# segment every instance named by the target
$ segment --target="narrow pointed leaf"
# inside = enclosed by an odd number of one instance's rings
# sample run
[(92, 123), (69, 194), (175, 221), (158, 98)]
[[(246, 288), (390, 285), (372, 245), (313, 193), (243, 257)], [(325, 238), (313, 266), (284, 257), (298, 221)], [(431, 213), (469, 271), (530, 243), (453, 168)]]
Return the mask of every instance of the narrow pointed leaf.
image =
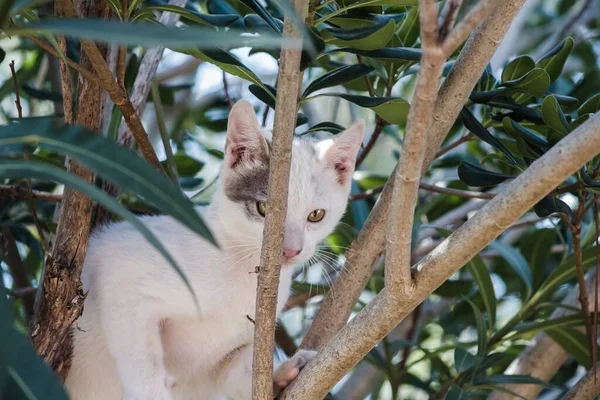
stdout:
[(519, 250), (498, 240), (496, 240), (489, 244), (489, 248), (499, 253), (501, 257), (505, 260), (524, 284), (526, 289), (526, 299), (531, 296), (533, 285), (533, 279), (531, 271), (527, 261), (519, 251)]
[(479, 256), (475, 256), (467, 265), (468, 269), (479, 288), (479, 291), (482, 297), (488, 316), (490, 323), (490, 329), (493, 329), (495, 323), (497, 302), (491, 278), (490, 273), (482, 258)]
[(475, 117), (467, 107), (463, 107), (460, 114), (461, 121), (462, 121), (466, 129), (474, 134), (483, 141), (489, 144), (495, 148), (503, 153), (513, 164), (517, 164), (516, 160), (507, 148), (488, 131)]
[(474, 302), (469, 299), (465, 298), (473, 310), (477, 333), (477, 341), (478, 345), (476, 358), (477, 358), (475, 369), (475, 374), (477, 370), (477, 365), (482, 361), (486, 354), (487, 350), (487, 330), (485, 321), (483, 315), (480, 310)]
[(17, 123), (0, 127), (0, 146), (23, 143), (37, 145), (45, 149), (70, 156), (104, 178), (133, 193), (137, 194), (166, 214), (170, 215), (215, 245), (213, 236), (191, 202), (167, 176), (158, 172), (149, 164), (132, 151), (102, 136), (93, 133), (82, 127), (67, 125), (54, 118), (47, 117), (25, 119)]
[(142, 10), (169, 12), (181, 15), (182, 22), (204, 25), (209, 25), (219, 27), (225, 27), (229, 26), (238, 20), (239, 16), (234, 14), (224, 15), (218, 15), (204, 14), (196, 12), (177, 6), (166, 4), (162, 5), (145, 6)]
[(357, 105), (364, 108), (369, 108), (386, 121), (391, 124), (405, 125), (407, 118), (409, 109), (409, 105), (407, 101), (401, 98), (387, 97), (376, 97), (372, 98), (367, 96), (361, 96), (342, 93), (325, 93), (312, 97), (327, 96), (340, 97)]
[(591, 368), (591, 355), (589, 349), (589, 342), (585, 333), (573, 328), (557, 328), (544, 331), (549, 336), (569, 353), (576, 361), (587, 369)]
[(305, 97), (312, 93), (325, 88), (341, 85), (352, 81), (367, 75), (372, 72), (374, 68), (365, 64), (355, 64), (351, 65), (345, 65), (335, 69), (314, 80), (306, 89), (301, 97)]
[(384, 48), (373, 50), (363, 50), (347, 47), (336, 49), (326, 52), (330, 54), (338, 52), (343, 52), (355, 54), (387, 62), (405, 62), (407, 61), (416, 62), (420, 61), (423, 52), (419, 49), (415, 49), (406, 47), (396, 47)]
[(395, 26), (394, 20), (390, 20), (381, 23), (361, 28), (349, 29), (328, 28), (323, 32), (327, 33), (328, 38), (324, 37), (326, 42), (340, 46), (346, 46), (363, 50), (374, 50), (384, 48), (394, 34)]
[(457, 372), (461, 373), (474, 367), (476, 362), (476, 358), (469, 352), (461, 347), (456, 347), (454, 353), (455, 369), (456, 367)]
[(482, 168), (465, 161), (463, 161), (458, 168), (458, 175), (461, 181), (470, 186), (479, 187), (495, 186), (503, 182), (508, 179), (512, 179), (514, 177), (486, 170)]
[(345, 130), (344, 126), (331, 122), (324, 122), (317, 124), (312, 127), (306, 131), (296, 136), (302, 136), (311, 133), (320, 132), (325, 131), (333, 134), (337, 134)]
[(526, 375), (506, 375), (501, 375), (484, 376), (475, 378), (473, 383), (477, 384), (534, 384), (549, 387), (553, 386), (546, 382), (534, 377)]
[(119, 202), (107, 194), (102, 190), (87, 182), (75, 175), (69, 173), (61, 168), (52, 166), (45, 163), (18, 160), (0, 163), (0, 176), (8, 178), (13, 178), (28, 177), (43, 180), (55, 181), (65, 185), (82, 193), (99, 203), (113, 213), (120, 216), (138, 230), (147, 241), (167, 260), (174, 270), (184, 282), (196, 302), (196, 296), (187, 278), (175, 260), (154, 234), (132, 213), (121, 205)]

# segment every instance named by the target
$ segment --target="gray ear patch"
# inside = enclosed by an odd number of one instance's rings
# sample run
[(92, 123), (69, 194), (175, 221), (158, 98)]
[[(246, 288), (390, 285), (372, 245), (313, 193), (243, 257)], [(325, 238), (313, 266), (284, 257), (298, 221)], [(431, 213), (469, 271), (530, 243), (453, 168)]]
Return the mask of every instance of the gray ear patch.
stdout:
[(254, 203), (258, 200), (263, 200), (267, 199), (269, 170), (268, 161), (265, 163), (256, 164), (251, 168), (238, 168), (235, 173), (228, 178), (224, 190), (227, 197), (233, 202), (246, 203), (250, 202)]

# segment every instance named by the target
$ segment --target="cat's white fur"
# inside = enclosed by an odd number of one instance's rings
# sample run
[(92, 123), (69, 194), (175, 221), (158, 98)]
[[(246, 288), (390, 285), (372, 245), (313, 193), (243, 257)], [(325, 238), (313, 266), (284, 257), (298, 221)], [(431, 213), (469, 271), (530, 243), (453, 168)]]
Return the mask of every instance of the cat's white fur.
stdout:
[[(254, 317), (257, 276), (264, 220), (252, 213), (252, 207), (231, 199), (243, 180), (265, 161), (256, 155), (269, 150), (253, 110), (247, 102), (239, 102), (233, 108), (229, 118), (226, 150), (218, 190), (210, 205), (199, 210), (221, 247), (220, 251), (169, 216), (149, 216), (140, 218), (162, 241), (184, 271), (196, 294), (200, 307), (199, 314), (187, 288), (165, 260), (131, 225), (124, 223), (112, 224), (94, 233), (89, 244), (82, 279), (87, 295), (84, 312), (73, 331), (74, 339), (73, 363), (66, 381), (67, 388), (74, 400), (156, 400), (179, 399), (209, 400), (227, 398), (243, 400), (251, 398), (251, 363), (254, 326), (250, 319)], [(316, 247), (336, 226), (345, 211), (356, 154), (362, 141), (364, 123), (360, 121), (333, 139), (318, 142), (307, 139), (295, 139), (291, 166), (288, 209), (284, 235), (284, 246), (302, 250), (298, 256), (285, 261), (281, 273), (277, 311), (281, 311), (289, 295), (292, 276), (292, 266), (312, 258)], [(314, 353), (301, 352), (275, 370), (274, 381), (285, 387)], [(317, 223), (307, 222), (307, 216), (314, 209), (326, 209), (324, 220)], [(262, 189), (255, 200), (267, 200)]]

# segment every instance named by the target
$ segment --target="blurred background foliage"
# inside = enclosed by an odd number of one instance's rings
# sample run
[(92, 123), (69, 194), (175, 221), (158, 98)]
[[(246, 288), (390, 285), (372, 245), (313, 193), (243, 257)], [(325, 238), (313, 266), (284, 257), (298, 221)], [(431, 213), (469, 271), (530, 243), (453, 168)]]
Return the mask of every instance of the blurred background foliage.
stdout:
[[(143, 55), (151, 46), (167, 46), (143, 118), (158, 155), (174, 182), (167, 190), (181, 188), (194, 204), (206, 204), (214, 191), (221, 159), (229, 107), (238, 99), (251, 100), (264, 127), (272, 127), (279, 53), (278, 44), (286, 2), (270, 0), (190, 0), (183, 9), (160, 0), (108, 1), (112, 21), (54, 20), (52, 1), (5, 1), (0, 7), (0, 121), (0, 227), (3, 246), (1, 272), (7, 295), (0, 296), (0, 336), (6, 353), (0, 359), (0, 392), (9, 398), (65, 398), (56, 380), (35, 356), (25, 337), (45, 254), (56, 230), (57, 205), (65, 182), (64, 155), (77, 157), (69, 146), (97, 153), (100, 158), (124, 162), (107, 142), (114, 142), (121, 122), (121, 111), (109, 102), (105, 110), (103, 136), (94, 143), (85, 142), (87, 131), (68, 129), (52, 122), (64, 115), (58, 61), (31, 41), (33, 35), (53, 45), (58, 32), (68, 34), (66, 57), (78, 62), (80, 37), (105, 41), (114, 53), (118, 44), (128, 43), (124, 87), (131, 91)], [(558, 398), (593, 362), (585, 332), (583, 312), (560, 304), (576, 284), (575, 255), (581, 249), (583, 268), (596, 266), (594, 206), (600, 183), (599, 159), (595, 159), (565, 182), (447, 282), (368, 355), (331, 393), (341, 399), (480, 399), (504, 383), (539, 383), (533, 378), (504, 376), (505, 369), (529, 344), (536, 333), (544, 331), (564, 347), (571, 357), (541, 394), (544, 399)], [(600, 108), (600, 3), (593, 0), (529, 0), (523, 8), (454, 125), (425, 178), (417, 210), (413, 256), (416, 262), (483, 204), (503, 182), (515, 177)], [(293, 294), (278, 331), (278, 344), (288, 354), (299, 343), (336, 275), (343, 274), (344, 252), (358, 233), (398, 158), (420, 57), (418, 10), (413, 0), (318, 0), (311, 2), (305, 34), (310, 45), (303, 54), (304, 81), (296, 135), (336, 134), (360, 117), (369, 125), (346, 216), (314, 261), (298, 272)], [(126, 210), (139, 214), (175, 211), (102, 164), (90, 169), (124, 188), (116, 218), (127, 218)], [(382, 259), (354, 310), (359, 311), (383, 286)], [(180, 28), (167, 31), (156, 23), (162, 10), (181, 15)], [(158, 185), (157, 173), (133, 162), (121, 166), (138, 172), (147, 184)], [(15, 87), (9, 64), (13, 61), (24, 121), (16, 125)], [(553, 310), (568, 308), (567, 316), (552, 319)], [(203, 235), (201, 220), (187, 225)], [(28, 202), (28, 176), (36, 199)], [(85, 193), (107, 206), (92, 188)], [(139, 25), (114, 25), (119, 20), (135, 22)], [(458, 19), (473, 2), (465, 1)], [(165, 142), (174, 154), (167, 158)]]

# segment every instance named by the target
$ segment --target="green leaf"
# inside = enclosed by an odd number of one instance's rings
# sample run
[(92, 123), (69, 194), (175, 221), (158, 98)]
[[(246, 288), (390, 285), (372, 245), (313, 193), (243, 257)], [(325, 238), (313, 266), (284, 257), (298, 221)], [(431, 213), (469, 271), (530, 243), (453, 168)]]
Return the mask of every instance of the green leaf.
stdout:
[(526, 260), (518, 250), (511, 246), (496, 240), (489, 244), (489, 248), (496, 251), (509, 265), (525, 285), (526, 289), (526, 299), (531, 296), (533, 284), (533, 279), (531, 270)]
[[(118, 203), (115, 199), (108, 195), (102, 190), (87, 182), (77, 176), (67, 172), (61, 168), (52, 166), (48, 164), (30, 161), (19, 161), (0, 162), (0, 176), (8, 178), (19, 178), (25, 176), (42, 180), (56, 181), (72, 188), (88, 196), (99, 203), (113, 213), (120, 216), (138, 230), (142, 235), (171, 265), (175, 271), (184, 282), (193, 297), (197, 304), (196, 296), (187, 278), (174, 259), (167, 250), (150, 230), (135, 215)], [(99, 136), (89, 133), (88, 134), (99, 138)]]
[(545, 268), (551, 253), (548, 251), (554, 243), (557, 233), (555, 229), (540, 229), (537, 230), (527, 238), (521, 247), (532, 272), (533, 286), (533, 290), (537, 290), (544, 280)]
[(518, 89), (537, 97), (543, 96), (547, 91), (551, 82), (550, 77), (546, 71), (540, 68), (535, 68), (520, 78), (519, 79), (503, 82), (503, 85), (514, 89)]
[(598, 112), (600, 109), (600, 93), (598, 93), (586, 100), (581, 106), (578, 111), (579, 116), (580, 115), (587, 114), (592, 114)]
[(312, 127), (306, 131), (296, 136), (302, 136), (311, 133), (320, 132), (325, 131), (333, 134), (337, 134), (345, 130), (344, 126), (331, 122), (324, 122), (317, 124)]
[(444, 400), (470, 400), (471, 397), (467, 391), (463, 390), (460, 386), (456, 385), (452, 385), (449, 389), (444, 398)]
[(497, 302), (491, 278), (490, 273), (483, 260), (480, 256), (475, 256), (467, 265), (469, 271), (473, 277), (474, 280), (477, 284), (489, 318), (490, 324), (490, 329), (494, 328), (496, 317), (496, 310)]
[(340, 97), (357, 105), (364, 108), (369, 108), (386, 121), (391, 124), (405, 125), (407, 119), (409, 108), (409, 103), (405, 100), (401, 98), (389, 97), (373, 97), (353, 95), (342, 93), (324, 93), (305, 99), (308, 100), (318, 97), (325, 96)]
[[(174, 160), (177, 168), (178, 176), (194, 176), (203, 168), (204, 164), (200, 161), (195, 159), (184, 153), (178, 153), (174, 155)], [(166, 167), (166, 161), (161, 163)]]
[(580, 311), (579, 314), (573, 314), (561, 317), (554, 318), (537, 322), (525, 322), (518, 324), (515, 328), (515, 332), (521, 337), (528, 333), (535, 333), (541, 330), (543, 330), (570, 327), (583, 326), (585, 321), (582, 313)]
[(461, 347), (456, 347), (454, 351), (454, 357), (455, 367), (457, 372), (461, 373), (470, 369), (474, 367), (476, 362), (476, 358), (469, 352)]
[(166, 214), (170, 215), (212, 243), (216, 244), (211, 233), (191, 202), (167, 176), (158, 172), (149, 164), (132, 151), (102, 136), (96, 134), (82, 127), (67, 125), (54, 118), (44, 117), (24, 119), (17, 123), (0, 127), (0, 146), (20, 143), (35, 144), (45, 149), (72, 157), (104, 178), (133, 193), (137, 194)]
[(0, 27), (4, 27), (5, 25), (5, 21), (9, 15), (10, 12), (15, 0), (4, 0), (0, 5)]
[(489, 391), (493, 393), (496, 392), (500, 392), (508, 394), (511, 396), (524, 400), (530, 400), (506, 388), (501, 386), (489, 385), (471, 385), (473, 386), (469, 386), (468, 390), (478, 391), (480, 390), (484, 390)]
[(311, 82), (311, 83), (305, 90), (302, 97), (306, 97), (310, 94), (319, 90), (330, 87), (341, 85), (370, 74), (374, 69), (374, 68), (365, 64), (359, 64), (345, 65), (337, 68), (325, 74)]
[(405, 47), (409, 47), (414, 46), (419, 36), (420, 25), (419, 22), (419, 8), (415, 6), (416, 7), (412, 7), (400, 25), (400, 27), (397, 32), (401, 45)]
[(541, 108), (542, 117), (547, 126), (553, 130), (558, 133), (561, 138), (565, 136), (569, 133), (568, 128), (568, 123), (563, 112), (558, 103), (557, 99), (553, 96), (548, 96), (544, 98)]
[(347, 47), (334, 49), (327, 52), (327, 54), (332, 54), (338, 52), (343, 52), (355, 54), (387, 62), (404, 62), (408, 61), (413, 62), (419, 62), (422, 56), (422, 51), (419, 49), (414, 49), (406, 47), (383, 48), (374, 50), (363, 50)]
[(282, 28), (275, 19), (258, 1), (254, 0), (238, 0), (247, 6), (255, 12), (262, 18), (263, 18), (268, 25), (276, 32), (281, 34), (283, 30)]
[(458, 175), (461, 181), (470, 186), (479, 187), (495, 186), (503, 182), (508, 179), (512, 179), (514, 177), (486, 170), (470, 163), (465, 161), (463, 161), (458, 168)]
[(548, 74), (552, 82), (555, 81), (560, 75), (568, 57), (572, 49), (573, 49), (574, 41), (570, 36), (561, 43), (552, 49), (537, 62), (536, 66), (544, 69)]
[(463, 108), (460, 113), (460, 118), (464, 125), (466, 129), (474, 134), (483, 141), (489, 144), (493, 147), (502, 152), (513, 164), (517, 164), (516, 160), (507, 148), (488, 131), (475, 117), (468, 108), (464, 107)]
[(133, 23), (114, 20), (92, 19), (61, 19), (57, 20), (44, 20), (11, 28), (8, 32), (16, 34), (62, 34), (81, 39), (87, 39), (103, 43), (125, 45), (149, 47), (162, 46), (179, 50), (191, 48), (204, 49), (213, 49), (217, 47), (251, 47), (258, 46), (272, 48), (280, 48), (283, 43), (298, 44), (295, 40), (281, 38), (278, 34), (269, 35), (264, 34), (257, 38), (241, 37), (241, 31), (232, 30), (226, 31), (215, 31), (212, 27), (196, 26), (184, 28), (166, 26), (144, 21)]
[[(477, 359), (476, 363), (478, 364), (482, 361), (486, 354), (487, 350), (487, 332), (485, 320), (483, 315), (480, 310), (474, 302), (467, 298), (465, 299), (471, 307), (473, 311), (476, 325), (477, 335), (478, 348), (476, 358)], [(475, 369), (476, 373), (477, 366), (476, 364)]]
[(482, 376), (477, 377), (474, 379), (474, 383), (479, 385), (486, 384), (490, 384), (494, 385), (501, 384), (533, 384), (540, 385), (546, 387), (551, 387), (552, 385), (539, 379), (535, 378), (531, 376), (523, 375), (510, 375), (500, 374), (502, 375)]
[(555, 94), (552, 95), (557, 99), (559, 104), (569, 109), (576, 107), (579, 103), (578, 99), (573, 97)]
[(207, 14), (203, 14), (177, 6), (166, 4), (162, 5), (155, 5), (143, 7), (142, 10), (157, 11), (166, 11), (180, 15), (182, 22), (189, 24), (190, 22), (195, 24), (206, 25), (210, 25), (218, 27), (228, 27), (239, 19), (239, 16), (234, 14), (215, 15)]
[(395, 26), (395, 22), (391, 19), (377, 24), (365, 27), (350, 29), (327, 28), (323, 31), (325, 42), (339, 46), (346, 46), (363, 50), (374, 50), (382, 48), (387, 44), (394, 34)]
[(579, 364), (583, 365), (586, 369), (590, 368), (592, 364), (589, 349), (589, 342), (585, 333), (573, 328), (556, 328), (547, 330), (544, 332), (568, 352)]
[(548, 150), (551, 146), (549, 142), (535, 133), (528, 129), (522, 126), (510, 118), (505, 116), (502, 120), (503, 127), (507, 134), (508, 134), (515, 138), (520, 137), (528, 144), (539, 150), (544, 151)]
[(269, 85), (264, 84), (264, 86), (260, 86), (252, 83), (249, 87), (249, 91), (260, 100), (268, 106), (273, 109), (275, 109), (276, 103), (275, 99), (276, 97), (276, 89)]
[(215, 65), (224, 71), (230, 74), (241, 78), (259, 86), (269, 93), (267, 86), (248, 68), (236, 57), (229, 53), (219, 48), (214, 48), (210, 50), (201, 51), (196, 49), (189, 49), (185, 52), (192, 56)]
[(433, 292), (435, 294), (442, 297), (456, 297), (461, 295), (465, 296), (472, 290), (473, 286), (473, 282), (470, 280), (447, 280)]
[(535, 61), (528, 56), (519, 56), (507, 64), (502, 73), (501, 81), (503, 82), (512, 81), (520, 78), (530, 71), (535, 68)]
[(537, 216), (544, 218), (555, 213), (563, 213), (568, 216), (572, 216), (572, 211), (568, 205), (563, 201), (557, 198), (550, 196), (546, 196), (541, 200), (534, 206), (534, 210)]
[[(540, 290), (538, 293), (538, 297), (543, 297), (544, 294), (548, 294), (560, 285), (576, 277), (575, 260), (574, 256), (571, 256), (559, 264), (559, 266), (555, 268), (541, 286)], [(584, 270), (594, 267), (596, 264), (596, 247), (590, 247), (582, 251), (582, 262)]]

